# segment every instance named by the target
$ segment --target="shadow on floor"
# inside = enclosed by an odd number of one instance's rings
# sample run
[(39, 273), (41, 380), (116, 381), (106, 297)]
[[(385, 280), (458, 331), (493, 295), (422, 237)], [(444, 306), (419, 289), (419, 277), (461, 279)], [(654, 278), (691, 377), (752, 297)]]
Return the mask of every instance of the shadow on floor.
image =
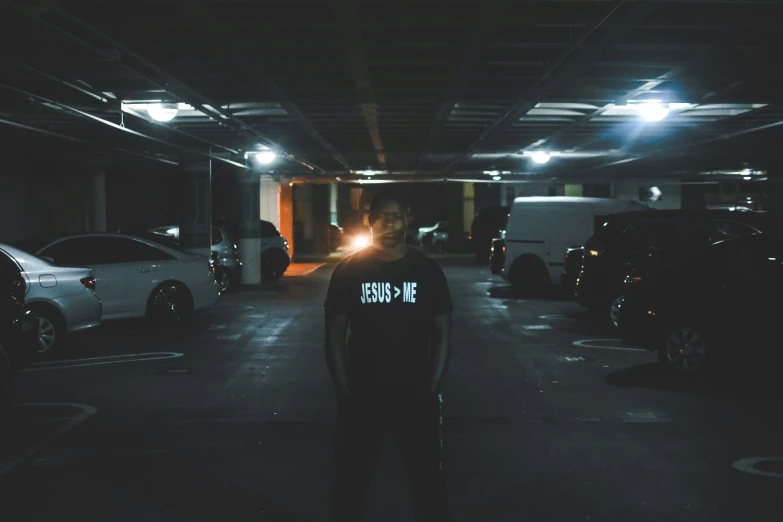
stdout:
[(567, 301), (573, 301), (573, 294), (567, 288), (560, 285), (552, 285), (547, 289), (539, 293), (531, 294), (527, 294), (517, 291), (510, 285), (492, 287), (488, 290), (489, 296), (493, 298), (504, 299), (548, 300)]
[(623, 369), (606, 375), (606, 382), (614, 386), (666, 390), (684, 393), (710, 395), (745, 400), (779, 402), (783, 399), (783, 369), (779, 367), (763, 367), (725, 368), (700, 377), (686, 377), (670, 373), (658, 363), (651, 363)]

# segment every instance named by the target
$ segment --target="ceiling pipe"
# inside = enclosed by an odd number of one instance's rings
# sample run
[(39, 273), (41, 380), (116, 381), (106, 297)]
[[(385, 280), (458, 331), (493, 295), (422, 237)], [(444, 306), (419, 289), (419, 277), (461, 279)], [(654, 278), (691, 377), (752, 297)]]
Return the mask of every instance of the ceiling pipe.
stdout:
[(783, 120), (768, 124), (727, 134), (723, 134), (719, 136), (698, 142), (667, 149), (658, 149), (652, 152), (643, 154), (629, 158), (591, 167), (586, 169), (582, 169), (582, 172), (588, 172), (592, 171), (629, 163), (654, 156), (665, 155), (671, 157), (677, 156), (693, 148), (716, 142), (727, 140), (744, 135), (763, 131), (778, 127), (783, 125)]
[(170, 165), (177, 166), (178, 162), (137, 152), (111, 146), (78, 138), (71, 136), (54, 132), (36, 127), (5, 119), (0, 119), (0, 124), (9, 126), (65, 140), (73, 143), (77, 143), (94, 147), (122, 153), (133, 156)]
[(84, 117), (137, 137), (158, 143), (181, 150), (220, 161), (245, 169), (250, 168), (246, 165), (211, 154), (189, 148), (150, 136), (117, 124), (89, 113), (63, 104), (29, 92), (10, 86), (0, 83), (0, 87), (34, 99), (40, 102), (50, 110), (56, 110), (52, 106), (58, 107), (62, 109)]
[[(150, 124), (165, 128), (167, 131), (179, 134), (209, 146), (215, 149), (219, 149), (238, 156), (240, 152), (219, 144), (214, 143), (169, 125), (159, 122), (153, 122), (139, 114), (131, 111), (124, 111), (120, 108), (122, 112), (138, 118)], [(108, 104), (110, 100), (102, 96), (38, 69), (29, 66), (25, 64), (19, 64), (20, 66), (29, 71), (51, 80), (59, 84), (64, 85)], [(122, 104), (118, 99), (117, 103)]]
[[(280, 145), (260, 134), (255, 129), (212, 102), (204, 96), (177, 80), (172, 76), (119, 42), (57, 5), (49, 4), (55, 13), (78, 25), (88, 32), (96, 36), (134, 60), (159, 78), (152, 78), (150, 74), (142, 72), (123, 61), (123, 65), (134, 71), (169, 94), (186, 102), (202, 113), (230, 126), (239, 133), (255, 141), (274, 149), (282, 155), (299, 163), (309, 169), (325, 172), (323, 168), (305, 159), (287, 151)], [(41, 20), (41, 17), (27, 9), (16, 6), (15, 7), (36, 20)], [(82, 42), (79, 38), (57, 26), (59, 32), (68, 35), (77, 41)]]

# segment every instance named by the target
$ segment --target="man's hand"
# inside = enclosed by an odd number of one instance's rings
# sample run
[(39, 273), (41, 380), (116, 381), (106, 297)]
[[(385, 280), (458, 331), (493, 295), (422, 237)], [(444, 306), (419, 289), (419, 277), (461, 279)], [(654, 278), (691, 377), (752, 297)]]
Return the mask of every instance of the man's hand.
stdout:
[(336, 393), (345, 395), (349, 393), (346, 364), (346, 344), (349, 319), (347, 314), (333, 312), (327, 309), (325, 324), (325, 352), (327, 364), (332, 378)]
[(431, 346), (431, 359), (432, 373), (430, 377), (429, 393), (439, 393), (440, 387), (450, 358), (451, 332), (451, 313), (437, 315), (434, 322)]

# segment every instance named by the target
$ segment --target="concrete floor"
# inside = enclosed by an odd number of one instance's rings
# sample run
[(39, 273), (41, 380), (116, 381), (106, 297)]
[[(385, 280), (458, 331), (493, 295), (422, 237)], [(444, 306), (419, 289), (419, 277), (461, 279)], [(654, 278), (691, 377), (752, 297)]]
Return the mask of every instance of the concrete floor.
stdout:
[[(70, 519), (85, 521), (324, 521), (330, 486), (335, 404), (322, 350), (323, 308), (332, 262), (308, 274), (224, 297), (215, 309), (197, 315), (190, 325), (167, 332), (135, 322), (116, 323), (71, 339), (69, 354), (22, 374), (13, 394), (0, 400), (0, 517), (4, 522)], [(516, 300), (500, 280), (462, 256), (438, 255), (449, 281), (455, 306), (453, 359), (444, 386), (446, 461), (453, 521), (777, 521), (782, 520), (783, 464), (763, 461), (743, 472), (732, 467), (737, 460), (752, 457), (783, 457), (780, 371), (744, 369), (730, 385), (710, 383), (687, 385), (665, 379), (649, 353), (623, 349), (608, 327), (566, 299)], [(407, 479), (392, 437), (382, 445), (365, 520), (379, 522), (413, 521)]]

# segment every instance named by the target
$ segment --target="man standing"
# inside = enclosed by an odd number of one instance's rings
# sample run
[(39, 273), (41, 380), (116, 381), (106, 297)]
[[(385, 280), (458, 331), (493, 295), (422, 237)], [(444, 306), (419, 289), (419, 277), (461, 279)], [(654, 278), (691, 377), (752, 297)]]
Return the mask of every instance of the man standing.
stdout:
[(445, 275), (435, 261), (406, 245), (406, 205), (400, 197), (391, 193), (380, 193), (371, 203), (369, 222), (372, 232), (372, 244), (343, 260), (333, 272), (325, 304), (326, 314), (325, 350), (327, 362), (337, 394), (337, 442), (331, 512), (332, 522), (359, 522), (380, 441), (387, 431), (395, 432), (410, 478), (416, 515), (419, 522), (444, 522), (448, 520), (445, 481), (442, 472), (442, 399), (440, 387), (449, 359), (452, 303)]

